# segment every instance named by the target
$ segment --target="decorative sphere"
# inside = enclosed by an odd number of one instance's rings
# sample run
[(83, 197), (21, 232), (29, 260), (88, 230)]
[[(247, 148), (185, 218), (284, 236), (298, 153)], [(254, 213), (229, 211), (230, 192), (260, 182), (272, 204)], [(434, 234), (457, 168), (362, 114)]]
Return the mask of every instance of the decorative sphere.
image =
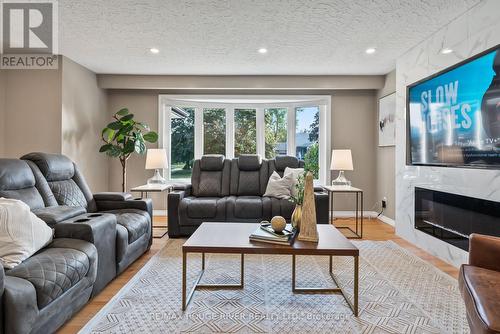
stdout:
[(284, 217), (280, 216), (274, 216), (271, 220), (271, 226), (276, 233), (280, 233), (281, 232), (285, 229), (286, 225), (286, 221)]

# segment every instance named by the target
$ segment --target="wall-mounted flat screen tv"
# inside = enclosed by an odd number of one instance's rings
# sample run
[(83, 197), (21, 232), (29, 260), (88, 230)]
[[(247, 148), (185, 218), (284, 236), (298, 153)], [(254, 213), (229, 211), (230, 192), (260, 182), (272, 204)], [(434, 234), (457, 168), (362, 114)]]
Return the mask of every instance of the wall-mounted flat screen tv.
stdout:
[(487, 168), (500, 168), (500, 45), (432, 76), (407, 87), (407, 136), (408, 140), (407, 159), (408, 164), (420, 165)]

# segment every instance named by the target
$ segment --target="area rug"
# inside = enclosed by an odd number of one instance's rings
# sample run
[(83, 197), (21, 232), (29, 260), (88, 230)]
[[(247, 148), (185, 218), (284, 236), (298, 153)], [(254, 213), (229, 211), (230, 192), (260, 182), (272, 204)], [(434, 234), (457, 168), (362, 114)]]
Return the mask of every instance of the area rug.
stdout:
[[(359, 241), (354, 243), (360, 250), (360, 316), (356, 318), (341, 295), (326, 295), (292, 294), (291, 289), (291, 256), (245, 255), (245, 287), (241, 290), (197, 290), (185, 313), (181, 311), (181, 246), (184, 240), (168, 240), (167, 245), (82, 329), (81, 333), (410, 333), (469, 333), (464, 306), (459, 293), (456, 280), (390, 241)], [(300, 256), (298, 260), (297, 286), (332, 287), (333, 283), (328, 274), (328, 257)], [(236, 283), (239, 278), (239, 255), (207, 255), (206, 272), (202, 283)], [(353, 285), (352, 269), (353, 259), (336, 257), (334, 263), (334, 270), (345, 287)], [(200, 255), (189, 255), (188, 284), (194, 282), (200, 267)], [(352, 293), (352, 289), (347, 288), (348, 294)]]

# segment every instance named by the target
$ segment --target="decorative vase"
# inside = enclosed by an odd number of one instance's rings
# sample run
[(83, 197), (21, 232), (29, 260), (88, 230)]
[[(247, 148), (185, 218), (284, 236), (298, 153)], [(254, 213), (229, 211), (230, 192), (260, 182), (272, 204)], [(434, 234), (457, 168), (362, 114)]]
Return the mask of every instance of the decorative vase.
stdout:
[(292, 227), (295, 229), (300, 230), (300, 225), (302, 213), (302, 205), (298, 204), (296, 204), (295, 208), (292, 214), (291, 219)]

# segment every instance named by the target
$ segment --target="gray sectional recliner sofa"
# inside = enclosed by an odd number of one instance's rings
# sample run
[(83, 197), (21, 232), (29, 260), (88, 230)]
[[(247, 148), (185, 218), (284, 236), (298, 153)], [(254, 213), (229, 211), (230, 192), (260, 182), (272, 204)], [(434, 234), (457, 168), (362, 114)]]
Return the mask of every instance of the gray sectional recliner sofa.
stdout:
[[(191, 180), (191, 184), (184, 187), (179, 187), (168, 195), (168, 232), (170, 237), (179, 237), (191, 235), (202, 222), (259, 222), (263, 220), (270, 220), (273, 216), (280, 215), (289, 221), (294, 209), (294, 204), (288, 200), (262, 196), (264, 195), (270, 175), (275, 171), (282, 176), (286, 167), (295, 168), (304, 167), (304, 162), (292, 156), (279, 156), (271, 160), (263, 160), (257, 155), (243, 155), (234, 159), (226, 159), (221, 155), (206, 155), (194, 162)], [(325, 224), (329, 223), (329, 211), (328, 194), (318, 187), (315, 191), (316, 214), (318, 223)]]
[(40, 153), (31, 153), (19, 159), (0, 159), (0, 197), (19, 199), (27, 204), (34, 213), (54, 229), (55, 234), (53, 242), (14, 268), (6, 271), (0, 268), (0, 291), (3, 290), (0, 312), (0, 333), (52, 333), (88, 302), (89, 298), (99, 292), (117, 275), (151, 247), (152, 239), (152, 200), (133, 199), (131, 195), (126, 193), (104, 193), (92, 194), (83, 176), (73, 162), (63, 155)]

